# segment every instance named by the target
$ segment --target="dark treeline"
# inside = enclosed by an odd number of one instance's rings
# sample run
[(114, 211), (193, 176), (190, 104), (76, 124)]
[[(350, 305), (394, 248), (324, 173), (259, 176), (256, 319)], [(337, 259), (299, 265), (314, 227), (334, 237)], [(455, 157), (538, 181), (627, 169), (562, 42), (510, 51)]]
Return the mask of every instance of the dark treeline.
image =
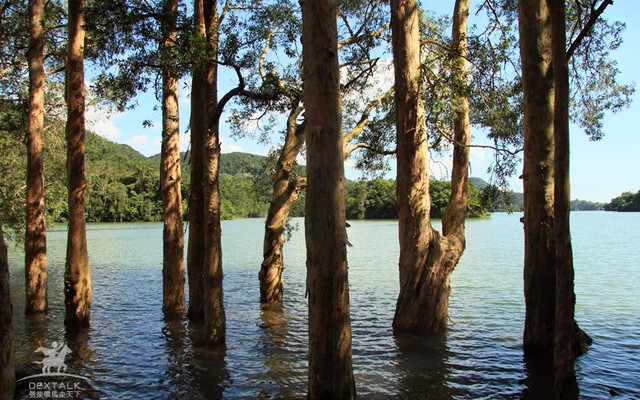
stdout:
[(626, 192), (612, 199), (610, 203), (606, 204), (602, 207), (607, 211), (630, 212), (636, 212), (640, 211), (640, 190), (636, 193), (630, 192)]

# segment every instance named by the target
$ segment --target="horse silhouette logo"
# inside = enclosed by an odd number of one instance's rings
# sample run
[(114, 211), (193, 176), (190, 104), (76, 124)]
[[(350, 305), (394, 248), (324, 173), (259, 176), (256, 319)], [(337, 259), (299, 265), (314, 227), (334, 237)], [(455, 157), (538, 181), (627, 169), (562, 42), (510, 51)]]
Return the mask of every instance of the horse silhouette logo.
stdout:
[(41, 361), (33, 361), (37, 364), (42, 364), (42, 374), (48, 375), (49, 374), (53, 374), (52, 369), (55, 369), (55, 373), (62, 373), (66, 371), (67, 367), (64, 361), (67, 355), (72, 352), (65, 343), (58, 344), (55, 340), (51, 348), (39, 347), (35, 351), (36, 353), (40, 352), (44, 354), (45, 358)]

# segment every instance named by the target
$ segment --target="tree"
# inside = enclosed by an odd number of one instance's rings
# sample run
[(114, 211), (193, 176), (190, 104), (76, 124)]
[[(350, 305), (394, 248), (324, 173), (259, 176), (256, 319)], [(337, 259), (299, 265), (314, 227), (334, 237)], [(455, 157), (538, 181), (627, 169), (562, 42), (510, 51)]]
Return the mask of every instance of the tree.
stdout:
[(0, 344), (0, 400), (9, 400), (14, 398), (15, 374), (15, 351), (13, 339), (13, 313), (10, 295), (10, 290), (9, 271), (7, 249), (4, 239), (2, 227), (2, 221), (0, 221)]
[(344, 169), (343, 158), (343, 139), (341, 133), (340, 81), (337, 41), (337, 21), (338, 3), (332, 0), (311, 2), (302, 2), (303, 30), (303, 68), (304, 90), (303, 94), (309, 131), (307, 137), (307, 190), (305, 216), (305, 231), (307, 247), (307, 291), (309, 299), (309, 369), (308, 398), (313, 399), (355, 399), (355, 385), (352, 366), (351, 335), (349, 308), (349, 290), (347, 273)]
[(448, 312), (448, 298), (450, 290), (450, 277), (464, 250), (464, 221), (467, 207), (469, 140), (469, 120), (468, 101), (466, 97), (466, 29), (469, 1), (455, 1), (452, 48), (456, 50), (452, 59), (455, 79), (452, 91), (455, 106), (454, 137), (454, 151), (451, 198), (443, 217), (443, 236), (432, 228), (430, 221), (430, 205), (428, 167), (428, 141), (425, 128), (422, 95), (420, 85), (420, 54), (419, 11), (417, 2), (394, 0), (392, 4), (391, 21), (395, 70), (395, 91), (397, 122), (397, 198), (399, 221), (400, 251), (400, 290), (393, 325), (396, 331), (411, 331), (434, 334), (443, 332), (446, 328)]
[(67, 78), (66, 87), (67, 109), (67, 125), (66, 129), (67, 147), (67, 169), (69, 216), (69, 227), (67, 237), (67, 257), (64, 276), (65, 308), (66, 306), (65, 324), (72, 326), (88, 326), (91, 313), (91, 277), (89, 269), (89, 255), (87, 249), (87, 235), (84, 217), (84, 195), (86, 186), (85, 177), (84, 155), (85, 147), (85, 122), (84, 73), (84, 0), (69, 0), (69, 42), (67, 50)]
[(160, 47), (161, 57), (162, 92), (162, 132), (161, 169), (160, 175), (162, 192), (163, 212), (163, 312), (181, 311), (185, 310), (185, 295), (184, 291), (185, 281), (184, 256), (184, 236), (182, 218), (181, 179), (179, 138), (180, 132), (178, 106), (178, 75), (176, 55), (177, 41), (178, 0), (166, 0), (163, 4), (163, 17), (161, 21), (162, 42)]
[(47, 261), (46, 238), (43, 154), (44, 140), (43, 133), (45, 106), (44, 94), (45, 90), (44, 53), (45, 40), (44, 35), (44, 0), (30, 0), (29, 5), (29, 49), (27, 53), (29, 68), (29, 112), (27, 132), (27, 178), (25, 260), (26, 290), (25, 313), (30, 314), (44, 312), (47, 308)]

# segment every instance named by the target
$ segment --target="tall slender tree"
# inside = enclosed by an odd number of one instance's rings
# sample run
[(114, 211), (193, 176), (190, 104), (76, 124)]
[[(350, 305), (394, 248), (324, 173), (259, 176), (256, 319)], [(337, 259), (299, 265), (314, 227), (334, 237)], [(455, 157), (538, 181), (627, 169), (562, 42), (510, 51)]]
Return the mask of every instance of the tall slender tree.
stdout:
[(26, 282), (26, 290), (25, 313), (30, 314), (46, 311), (47, 307), (47, 262), (45, 208), (43, 151), (44, 143), (44, 123), (45, 103), (44, 94), (45, 90), (44, 51), (45, 38), (44, 7), (44, 0), (30, 0), (28, 5), (29, 13), (29, 48), (27, 54), (29, 70), (29, 111), (26, 140), (27, 144), (27, 183), (26, 206), (25, 268)]
[(185, 305), (184, 235), (182, 217), (180, 153), (179, 142), (178, 81), (177, 63), (176, 58), (178, 33), (177, 28), (178, 0), (165, 0), (163, 4), (163, 17), (161, 23), (162, 40), (161, 44), (162, 104), (162, 132), (161, 171), (160, 169), (163, 209), (163, 312), (184, 311)]
[(13, 339), (13, 313), (10, 294), (10, 290), (9, 271), (7, 249), (4, 239), (2, 227), (2, 222), (0, 219), (0, 400), (9, 400), (14, 398), (15, 376), (15, 351)]
[(391, 17), (392, 37), (395, 72), (395, 93), (397, 121), (397, 198), (399, 221), (400, 253), (400, 290), (393, 325), (398, 332), (404, 330), (432, 334), (441, 333), (446, 329), (448, 313), (448, 299), (450, 291), (450, 277), (465, 248), (464, 226), (467, 204), (468, 175), (469, 111), (466, 95), (466, 72), (465, 59), (467, 44), (466, 31), (469, 2), (465, 0), (456, 1), (454, 11), (453, 46), (454, 52), (453, 67), (456, 72), (453, 90), (456, 107), (454, 129), (454, 151), (451, 198), (442, 220), (443, 235), (431, 227), (430, 216), (428, 139), (426, 133), (420, 79), (420, 43), (418, 3), (412, 0), (394, 0), (391, 4)]
[[(219, 180), (220, 154), (219, 123), (222, 106), (218, 102), (217, 78), (218, 72), (218, 47), (220, 18), (218, 12), (216, 0), (205, 0), (204, 5), (206, 36), (206, 95), (205, 102), (206, 134), (204, 146), (205, 163), (204, 180), (204, 263), (204, 302), (205, 336), (207, 343), (212, 346), (225, 345), (226, 335), (226, 320), (223, 301), (223, 280)], [(223, 15), (228, 10), (224, 8)]]
[[(205, 156), (204, 147), (206, 131), (206, 72), (204, 58), (200, 52), (196, 52), (193, 69), (191, 96), (191, 143), (190, 164), (191, 170), (190, 177), (189, 214), (189, 238), (187, 258), (187, 264), (189, 288), (189, 302), (188, 315), (191, 319), (199, 320), (204, 318), (203, 302), (204, 294), (203, 276), (204, 260), (204, 244), (205, 240), (204, 231), (205, 226), (204, 215), (204, 164)], [(195, 31), (195, 42), (202, 47), (206, 42), (206, 31), (203, 0), (194, 0), (194, 13), (193, 20)]]
[(65, 304), (66, 308), (65, 323), (71, 326), (86, 326), (90, 324), (91, 292), (91, 283), (86, 235), (86, 227), (84, 215), (84, 196), (86, 187), (84, 158), (85, 150), (85, 109), (84, 76), (84, 42), (85, 38), (84, 23), (84, 14), (85, 0), (69, 0), (68, 5), (68, 40), (66, 80), (67, 119), (66, 130), (67, 154), (68, 199), (69, 215), (66, 263), (64, 283), (65, 289)]
[(309, 301), (309, 345), (308, 398), (313, 399), (355, 399), (355, 386), (352, 366), (351, 329), (349, 309), (349, 293), (346, 250), (345, 192), (343, 150), (343, 142), (341, 132), (341, 110), (340, 77), (337, 42), (337, 20), (338, 4), (335, 0), (302, 1), (303, 29), (303, 71), (304, 89), (303, 96), (308, 124), (307, 147), (307, 195), (305, 213), (305, 231), (307, 247), (307, 290)]

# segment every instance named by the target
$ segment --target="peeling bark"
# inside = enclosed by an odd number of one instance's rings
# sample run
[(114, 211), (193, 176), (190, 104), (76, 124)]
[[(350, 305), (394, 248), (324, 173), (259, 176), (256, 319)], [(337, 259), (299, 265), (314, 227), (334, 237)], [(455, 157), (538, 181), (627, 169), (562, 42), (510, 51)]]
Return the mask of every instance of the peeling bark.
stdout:
[[(206, 72), (200, 59), (194, 66), (191, 91), (191, 149), (190, 160), (191, 166), (189, 208), (189, 236), (187, 260), (189, 291), (189, 300), (188, 317), (193, 320), (202, 320), (204, 316), (203, 304), (204, 300), (203, 274), (204, 266), (204, 155), (206, 128)], [(194, 0), (194, 24), (197, 28), (197, 33), (204, 41), (206, 34), (203, 0)]]
[(84, 215), (85, 191), (86, 187), (84, 155), (85, 151), (85, 109), (84, 76), (84, 0), (69, 0), (68, 5), (68, 13), (69, 17), (68, 30), (69, 36), (67, 58), (66, 85), (67, 117), (66, 131), (67, 153), (68, 200), (69, 214), (66, 264), (64, 280), (66, 313), (65, 318), (65, 325), (78, 327), (88, 326), (90, 322), (91, 294), (91, 283), (86, 236), (86, 227)]
[(0, 220), (0, 400), (9, 400), (14, 398), (15, 378), (15, 350), (13, 338), (13, 313), (10, 294), (10, 288), (9, 271), (7, 249), (4, 239), (2, 228), (2, 223)]
[(552, 354), (554, 343), (555, 296), (548, 291), (555, 286), (555, 248), (553, 208), (554, 200), (554, 153), (553, 106), (554, 99), (553, 76), (551, 61), (551, 36), (549, 16), (546, 0), (524, 0), (519, 2), (520, 49), (522, 62), (522, 78), (524, 98), (524, 229), (525, 244), (524, 283), (526, 313), (524, 333), (524, 346), (525, 354), (534, 355)]
[(443, 236), (432, 228), (430, 220), (429, 173), (428, 141), (424, 124), (424, 109), (421, 98), (420, 81), (420, 38), (418, 25), (419, 17), (418, 3), (412, 0), (393, 0), (392, 5), (392, 34), (395, 71), (395, 89), (397, 112), (397, 198), (399, 221), (400, 259), (400, 289), (393, 326), (396, 331), (411, 331), (424, 334), (439, 334), (446, 330), (448, 318), (448, 302), (450, 291), (450, 277), (465, 248), (464, 227), (467, 206), (468, 180), (469, 107), (467, 97), (457, 87), (466, 87), (467, 20), (469, 5), (468, 0), (456, 0), (454, 12), (453, 47), (458, 50), (452, 60), (456, 78), (452, 91), (458, 105), (455, 112), (454, 133), (455, 138), (451, 198), (443, 219)]
[(306, 187), (306, 179), (292, 176), (292, 171), (297, 156), (305, 140), (306, 134), (305, 126), (296, 124), (296, 120), (303, 108), (299, 105), (289, 113), (287, 124), (287, 131), (284, 145), (275, 168), (272, 197), (265, 224), (265, 232), (263, 248), (263, 260), (259, 274), (260, 286), (260, 304), (269, 304), (282, 302), (284, 287), (283, 273), (284, 267), (283, 254), (285, 227), (291, 208), (301, 193)]
[(44, 141), (43, 131), (45, 99), (44, 44), (44, 0), (30, 0), (29, 5), (29, 21), (30, 25), (29, 48), (27, 54), (29, 69), (29, 113), (26, 139), (27, 143), (27, 171), (25, 265), (26, 291), (25, 314), (32, 314), (46, 311), (48, 306), (47, 299), (47, 257), (46, 238), (43, 153)]
[(349, 292), (346, 248), (345, 191), (343, 149), (343, 139), (341, 133), (341, 99), (337, 41), (337, 20), (338, 5), (335, 0), (312, 1), (301, 1), (303, 21), (303, 95), (308, 126), (307, 139), (307, 193), (305, 215), (305, 232), (307, 247), (307, 291), (309, 302), (309, 346), (308, 399), (354, 399), (356, 394), (352, 363), (351, 330), (349, 307)]
[(226, 320), (223, 299), (223, 281), (220, 206), (219, 181), (220, 154), (219, 127), (219, 120), (217, 114), (217, 69), (218, 35), (219, 24), (216, 0), (206, 0), (204, 5), (208, 56), (206, 79), (206, 122), (204, 188), (205, 207), (204, 209), (205, 233), (204, 255), (205, 259), (204, 270), (204, 302), (205, 336), (206, 342), (211, 346), (224, 346), (226, 334)]
[(164, 59), (162, 71), (162, 105), (163, 131), (161, 157), (161, 181), (164, 225), (163, 230), (163, 311), (168, 312), (183, 311), (185, 307), (185, 295), (184, 290), (185, 280), (184, 257), (184, 238), (182, 216), (181, 191), (181, 179), (179, 145), (178, 81), (176, 61), (174, 54), (177, 36), (177, 0), (166, 0), (164, 7), (164, 14), (166, 18), (162, 26), (163, 41), (161, 49)]

